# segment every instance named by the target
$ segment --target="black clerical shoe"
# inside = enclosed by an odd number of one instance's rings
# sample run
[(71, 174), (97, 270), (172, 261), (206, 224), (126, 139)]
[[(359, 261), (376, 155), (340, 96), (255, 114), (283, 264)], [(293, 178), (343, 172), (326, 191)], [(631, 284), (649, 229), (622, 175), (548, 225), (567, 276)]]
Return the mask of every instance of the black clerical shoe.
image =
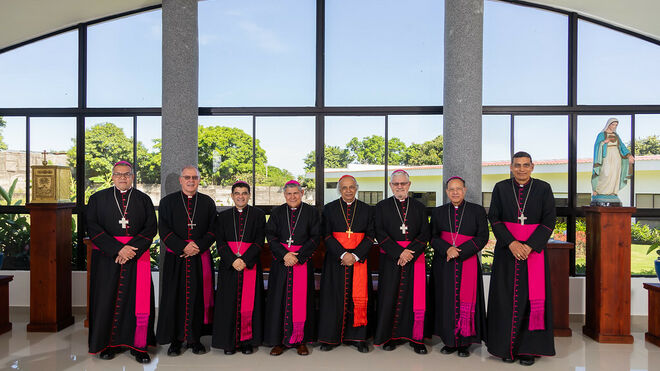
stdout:
[(309, 351), (306, 345), (305, 344), (301, 344), (296, 347), (297, 353), (299, 355), (304, 356), (309, 355)]
[(456, 352), (457, 348), (455, 347), (443, 346), (440, 351), (443, 354), (451, 354), (455, 352)]
[(170, 356), (177, 356), (181, 355), (181, 348), (182, 346), (180, 342), (172, 342), (169, 347), (167, 351), (167, 355)]
[(244, 354), (252, 354), (254, 351), (253, 346), (250, 344), (244, 344), (240, 346), (241, 353)]
[(325, 343), (322, 343), (320, 347), (320, 350), (325, 352), (326, 351), (331, 351), (334, 347), (333, 345)]
[(360, 342), (356, 342), (356, 345), (358, 352), (363, 353), (367, 353), (369, 352), (369, 348), (365, 341), (358, 341)]
[(99, 354), (99, 358), (105, 360), (110, 360), (114, 358), (115, 354), (115, 350), (112, 348), (106, 348)]
[(382, 349), (386, 351), (393, 351), (396, 347), (396, 345), (394, 341), (390, 340), (391, 341), (387, 341), (384, 345), (383, 343)]
[(142, 364), (150, 363), (151, 359), (148, 353), (146, 352), (141, 351), (137, 351), (133, 349), (131, 349), (131, 355), (133, 355), (138, 363), (144, 363)]
[(520, 355), (519, 358), (519, 363), (522, 365), (526, 366), (530, 366), (534, 364), (535, 363), (535, 359), (534, 356), (522, 355)]
[(232, 355), (236, 353), (236, 350), (229, 349), (225, 349), (227, 350), (224, 350), (224, 354), (227, 355)]
[(461, 357), (469, 357), (470, 355), (469, 349), (468, 346), (464, 346), (462, 347), (458, 347), (458, 356)]
[(206, 353), (206, 349), (202, 343), (200, 342), (195, 342), (197, 343), (190, 344), (189, 343), (188, 348), (191, 348), (193, 353), (196, 354), (202, 354)]
[(411, 341), (410, 344), (413, 349), (415, 353), (420, 354), (427, 354), (427, 349), (424, 344), (419, 344)]
[(515, 359), (511, 358), (502, 358), (502, 361), (506, 363), (511, 363), (515, 362)]

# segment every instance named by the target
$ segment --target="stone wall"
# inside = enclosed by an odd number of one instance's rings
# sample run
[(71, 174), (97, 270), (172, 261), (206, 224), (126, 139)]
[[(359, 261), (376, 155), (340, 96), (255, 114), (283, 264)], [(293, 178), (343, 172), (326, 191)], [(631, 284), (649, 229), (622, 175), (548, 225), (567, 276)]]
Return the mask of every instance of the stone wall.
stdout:
[[(0, 186), (8, 190), (14, 180), (18, 178), (16, 187), (13, 198), (14, 202), (18, 200), (23, 200), (25, 204), (26, 188), (25, 190), (26, 178), (26, 153), (23, 151), (13, 151), (0, 151)], [(46, 158), (49, 164), (58, 165), (67, 165), (67, 155), (63, 152), (57, 153), (47, 153)], [(43, 158), (43, 153), (37, 152), (30, 152), (30, 166), (35, 165), (41, 165)]]

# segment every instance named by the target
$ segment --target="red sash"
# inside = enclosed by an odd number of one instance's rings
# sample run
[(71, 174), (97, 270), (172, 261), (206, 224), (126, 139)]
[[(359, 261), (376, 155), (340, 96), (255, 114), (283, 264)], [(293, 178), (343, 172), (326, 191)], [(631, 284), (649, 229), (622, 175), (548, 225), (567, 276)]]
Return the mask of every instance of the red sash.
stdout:
[[(204, 313), (204, 319), (203, 323), (206, 324), (212, 323), (213, 319), (214, 296), (213, 293), (213, 274), (211, 264), (211, 255), (208, 249), (202, 253), (200, 257), (202, 266), (202, 279), (203, 291)], [(166, 248), (167, 252), (174, 254), (173, 250)], [(186, 240), (186, 242), (193, 242), (193, 240)]]
[[(241, 306), (240, 310), (241, 318), (241, 328), (240, 341), (245, 341), (253, 338), (252, 325), (252, 321), (254, 306), (257, 271), (256, 263), (252, 268), (243, 268), (243, 280), (241, 292)], [(243, 245), (250, 247), (251, 242), (244, 242), (228, 241), (228, 244), (234, 254), (238, 253)]]
[[(476, 254), (462, 261), (460, 292), (459, 295), (460, 313), (458, 325), (454, 332), (466, 337), (476, 335), (475, 324), (475, 314), (477, 290), (477, 268), (478, 260)], [(453, 244), (452, 236), (456, 239), (455, 243), (457, 247), (474, 237), (442, 231), (441, 238), (449, 244)]]
[[(297, 344), (302, 342), (304, 338), (304, 327), (306, 319), (307, 291), (307, 262), (295, 264), (292, 268), (293, 273), (292, 282), (293, 287), (292, 298), (292, 320), (293, 330), (289, 342), (291, 344)], [(289, 248), (287, 244), (281, 243), (289, 252), (297, 252), (303, 245), (291, 245)]]
[[(426, 278), (425, 255), (423, 251), (414, 262), (413, 271), (413, 312), (414, 316), (413, 331), (412, 337), (416, 340), (420, 340), (423, 338), (424, 322), (424, 318), (426, 306)], [(396, 241), (399, 245), (405, 248), (409, 245), (411, 241)]]
[[(136, 296), (134, 313), (136, 317), (136, 327), (134, 335), (134, 345), (137, 349), (146, 347), (147, 337), (147, 331), (150, 313), (151, 295), (151, 277), (150, 254), (148, 249), (137, 259), (136, 288)], [(134, 236), (114, 236), (115, 239), (123, 244), (127, 244)], [(100, 250), (97, 246), (93, 245), (94, 249)]]
[[(527, 258), (528, 274), (528, 280), (530, 307), (530, 311), (529, 330), (545, 330), (545, 325), (544, 313), (545, 307), (545, 277), (544, 250), (539, 253), (532, 251)], [(522, 225), (517, 223), (503, 222), (515, 239), (521, 242), (527, 241), (539, 225), (539, 224)]]
[[(353, 327), (365, 326), (367, 323), (368, 288), (367, 290), (368, 269), (367, 262), (359, 261), (353, 264), (352, 298), (354, 306), (354, 310)], [(333, 236), (346, 250), (354, 250), (364, 238), (364, 233), (355, 233), (351, 232), (351, 239), (346, 232), (333, 232)]]

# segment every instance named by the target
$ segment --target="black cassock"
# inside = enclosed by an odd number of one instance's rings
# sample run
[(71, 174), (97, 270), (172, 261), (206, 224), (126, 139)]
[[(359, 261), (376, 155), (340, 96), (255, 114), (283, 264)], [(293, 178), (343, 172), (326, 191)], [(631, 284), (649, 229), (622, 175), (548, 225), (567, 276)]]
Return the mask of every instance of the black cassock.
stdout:
[[(361, 263), (368, 264), (367, 258), (374, 242), (375, 233), (372, 207), (357, 199), (349, 205), (340, 198), (327, 204), (323, 210), (323, 233), (326, 249), (321, 285), (319, 336), (320, 343), (338, 344), (344, 341), (365, 341), (369, 336), (372, 328), (374, 295), (370, 271), (366, 265), (367, 303), (366, 311), (367, 325), (355, 326), (354, 319), (353, 280), (354, 266), (341, 266), (341, 256), (345, 253), (352, 253), (356, 255)], [(333, 232), (345, 233), (348, 229), (350, 224), (352, 233), (363, 233), (365, 238), (353, 249), (347, 249), (333, 236)], [(352, 238), (357, 239), (353, 234)]]
[(517, 261), (508, 247), (515, 239), (505, 223), (519, 224), (520, 211), (516, 199), (526, 218), (525, 225), (539, 224), (526, 241), (519, 241), (528, 245), (537, 253), (545, 251), (547, 243), (554, 229), (556, 218), (554, 197), (550, 185), (540, 179), (533, 179), (521, 187), (513, 178), (497, 182), (493, 190), (489, 216), (496, 242), (489, 293), (487, 346), (490, 353), (502, 358), (513, 358), (519, 355), (539, 355), (550, 356), (555, 354), (554, 343), (550, 272), (547, 255), (544, 260), (545, 279), (544, 330), (529, 330), (530, 318), (530, 306), (528, 270), (528, 261)]
[[(260, 259), (262, 248), (265, 241), (265, 213), (260, 209), (248, 205), (240, 212), (234, 207), (220, 213), (216, 222), (216, 245), (221, 258), (219, 269), (219, 281), (216, 295), (215, 318), (212, 341), (212, 346), (226, 350), (234, 350), (242, 343), (259, 346), (262, 340), (263, 326), (264, 285), (262, 269)], [(242, 323), (246, 323), (246, 319), (242, 318), (241, 308), (244, 313), (249, 313), (248, 305), (243, 303), (243, 297), (251, 290), (246, 287), (246, 293), (243, 292), (245, 275), (250, 273), (245, 271), (254, 269), (257, 275), (254, 275), (252, 315), (249, 324), (252, 330), (242, 336)], [(245, 263), (247, 268), (240, 272), (235, 270), (232, 265), (239, 256)], [(232, 251), (228, 243), (239, 243), (236, 249), (237, 254)]]
[[(376, 205), (375, 216), (376, 235), (380, 248), (377, 311), (377, 319), (374, 340), (374, 345), (380, 345), (390, 340), (404, 339), (423, 344), (423, 337), (413, 336), (415, 319), (414, 312), (414, 265), (421, 257), (428, 243), (430, 235), (430, 230), (424, 204), (409, 197), (402, 202), (391, 197), (381, 201)], [(404, 249), (396, 241), (409, 241), (407, 248), (414, 252), (414, 259), (402, 267), (397, 264), (400, 255)], [(403, 217), (408, 228), (404, 234), (400, 228), (402, 224)], [(422, 332), (424, 330), (422, 321)]]
[[(485, 210), (482, 206), (464, 201), (457, 209), (451, 202), (433, 209), (431, 220), (432, 235), (431, 244), (434, 252), (429, 289), (428, 312), (427, 319), (434, 335), (440, 336), (444, 344), (450, 347), (460, 347), (475, 343), (480, 343), (485, 340), (487, 328), (482, 273), (478, 253), (488, 242), (489, 237), (488, 222)], [(465, 336), (459, 330), (459, 324), (461, 312), (461, 294), (463, 267), (466, 260), (471, 264), (476, 264), (476, 300), (474, 304), (474, 334)], [(464, 236), (462, 244), (456, 237), (456, 247), (461, 250), (458, 257), (447, 262), (447, 250), (452, 244), (443, 239), (443, 233), (457, 233)], [(453, 241), (450, 236), (448, 240)]]
[[(314, 293), (314, 269), (311, 257), (318, 246), (320, 235), (320, 218), (316, 209), (304, 202), (301, 206), (293, 210), (286, 204), (276, 207), (272, 212), (266, 226), (266, 236), (273, 256), (268, 281), (268, 288), (265, 317), (264, 344), (271, 346), (282, 344), (289, 346), (316, 340), (316, 319)], [(307, 263), (306, 318), (304, 324), (304, 335), (302, 341), (290, 342), (293, 332), (293, 267), (285, 267), (283, 259), (288, 251), (282, 243), (286, 244), (290, 236), (289, 226), (293, 230), (292, 245), (302, 245), (297, 256), (298, 264)]]
[[(160, 344), (166, 344), (175, 341), (191, 344), (199, 342), (200, 337), (211, 334), (213, 309), (212, 305), (214, 281), (212, 259), (209, 249), (215, 241), (214, 226), (216, 215), (215, 202), (208, 196), (197, 192), (194, 196), (190, 197), (179, 191), (168, 195), (161, 200), (159, 206), (159, 230), (161, 241), (161, 248), (166, 251), (161, 273), (163, 287), (161, 295), (157, 332), (157, 339)], [(181, 258), (184, 248), (188, 244), (187, 240), (195, 241), (201, 252), (193, 257)], [(207, 300), (204, 299), (205, 279)], [(194, 226), (190, 226), (189, 216)]]
[[(135, 189), (123, 193), (114, 187), (96, 192), (90, 197), (87, 209), (87, 233), (95, 247), (92, 251), (90, 286), (89, 331), (89, 353), (98, 353), (109, 347), (125, 346), (144, 351), (147, 346), (156, 346), (156, 341), (153, 329), (155, 316), (154, 303), (154, 293), (150, 270), (142, 285), (145, 290), (150, 290), (148, 308), (147, 326), (138, 326), (136, 310), (136, 300), (138, 269), (138, 259), (147, 254), (143, 259), (149, 259), (149, 249), (157, 230), (156, 217), (152, 201), (147, 195)], [(123, 265), (115, 262), (119, 252), (126, 244), (137, 248), (136, 256)], [(128, 222), (124, 230), (120, 221), (123, 211)], [(119, 242), (115, 237), (123, 237), (130, 240), (126, 243)], [(136, 337), (136, 333), (143, 334)]]

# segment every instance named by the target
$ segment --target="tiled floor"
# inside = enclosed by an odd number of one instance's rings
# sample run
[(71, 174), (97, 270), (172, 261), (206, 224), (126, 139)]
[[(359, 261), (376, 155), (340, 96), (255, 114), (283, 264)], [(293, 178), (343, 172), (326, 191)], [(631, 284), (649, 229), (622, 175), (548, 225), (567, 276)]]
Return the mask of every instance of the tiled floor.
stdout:
[[(337, 348), (330, 352), (320, 352), (317, 347), (312, 347), (310, 356), (300, 357), (292, 349), (277, 357), (268, 356), (269, 349), (261, 346), (255, 354), (249, 355), (238, 354), (227, 356), (217, 349), (203, 355), (195, 355), (188, 351), (178, 357), (166, 357), (166, 347), (161, 347), (151, 352), (152, 362), (147, 365), (138, 365), (127, 351), (109, 362), (87, 354), (87, 332), (82, 323), (83, 315), (76, 315), (76, 324), (58, 333), (27, 333), (28, 312), (24, 309), (12, 309), (11, 316), (13, 330), (0, 336), (0, 370), (34, 370), (38, 371), (65, 370), (212, 370), (222, 369), (243, 370), (286, 370), (290, 371), (305, 370), (397, 370), (404, 371), (454, 369), (459, 367), (463, 370), (503, 370), (524, 369), (518, 364), (506, 364), (488, 354), (483, 347), (473, 347), (473, 354), (468, 358), (460, 358), (455, 355), (443, 355), (439, 353), (440, 346), (436, 338), (431, 352), (424, 356), (415, 354), (408, 345), (404, 345), (391, 352), (376, 349), (367, 354), (358, 353), (355, 349), (344, 346)], [(581, 334), (581, 324), (577, 322), (572, 323), (574, 334), (572, 338), (556, 338), (557, 357), (538, 359), (532, 370), (647, 370), (660, 371), (660, 348), (644, 341), (645, 318), (636, 318), (632, 327), (635, 343), (631, 345), (599, 344)], [(205, 337), (202, 341), (208, 346), (211, 338)]]

